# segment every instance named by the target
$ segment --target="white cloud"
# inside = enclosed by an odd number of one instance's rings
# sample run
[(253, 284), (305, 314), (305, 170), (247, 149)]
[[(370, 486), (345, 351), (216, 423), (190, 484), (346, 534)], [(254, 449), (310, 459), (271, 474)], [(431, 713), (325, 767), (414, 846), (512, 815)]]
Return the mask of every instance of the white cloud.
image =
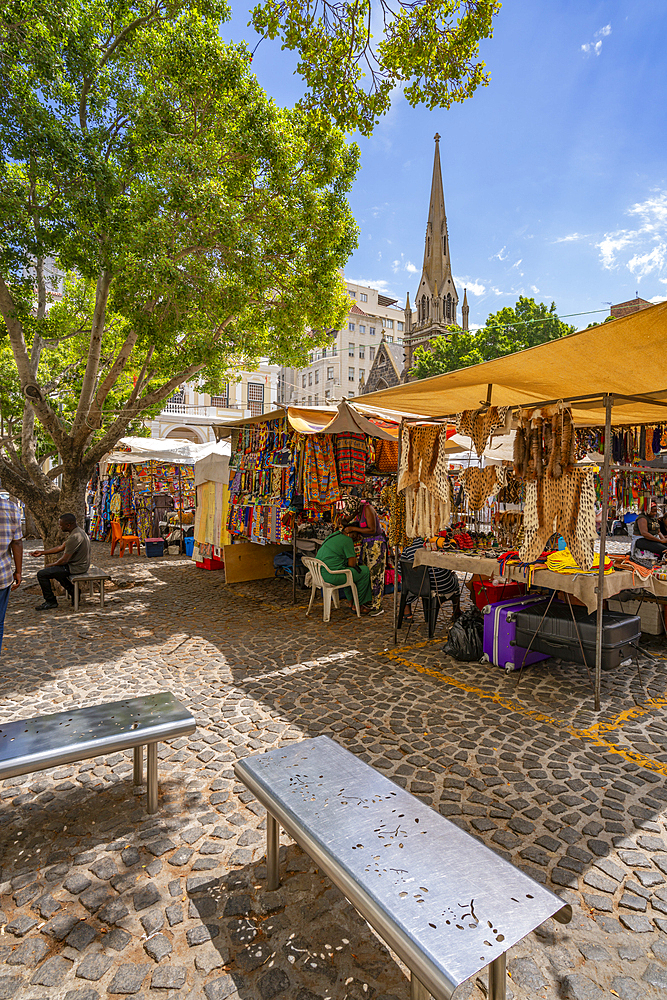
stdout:
[(538, 294), (539, 294), (539, 287), (538, 289), (535, 285), (531, 285), (530, 288), (533, 293)]
[(665, 296), (657, 295), (652, 297), (647, 301), (649, 301), (654, 304), (656, 304), (667, 300)]
[(504, 262), (508, 255), (506, 251), (506, 246), (503, 246), (500, 251), (493, 255), (490, 259), (497, 259)]
[(419, 273), (417, 267), (409, 261), (408, 261), (406, 265), (405, 269), (408, 273), (415, 274)]
[(667, 269), (667, 191), (656, 191), (642, 202), (638, 202), (628, 208), (626, 215), (636, 218), (638, 224), (633, 228), (620, 229), (605, 234), (596, 245), (600, 253), (601, 262), (606, 269), (624, 267), (639, 280), (652, 274), (654, 279), (667, 283), (667, 279), (662, 277)]
[(404, 254), (401, 254), (400, 259), (397, 259), (392, 262), (392, 269), (394, 273), (405, 272), (409, 274), (419, 274), (418, 268), (409, 260), (406, 260)]
[(469, 293), (478, 296), (484, 295), (486, 291), (486, 286), (480, 281), (454, 275), (454, 281), (458, 288), (466, 288)]
[(587, 42), (581, 45), (581, 51), (587, 55), (594, 53), (597, 57), (600, 55), (602, 47), (602, 38), (608, 37), (611, 33), (611, 25), (607, 24), (595, 32), (594, 38), (597, 40), (591, 42)]
[(522, 262), (522, 259), (517, 260), (511, 267), (519, 269), (518, 268)]
[(584, 235), (576, 232), (567, 235), (563, 237), (559, 237), (552, 241), (556, 243), (572, 242), (588, 238)]

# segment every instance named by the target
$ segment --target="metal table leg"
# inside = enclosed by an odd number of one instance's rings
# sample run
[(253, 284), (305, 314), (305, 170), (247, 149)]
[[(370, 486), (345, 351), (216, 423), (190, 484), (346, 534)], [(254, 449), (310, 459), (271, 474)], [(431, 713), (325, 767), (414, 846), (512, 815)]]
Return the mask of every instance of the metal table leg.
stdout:
[(79, 581), (74, 581), (74, 592), (73, 609), (76, 613), (79, 609)]
[(267, 812), (267, 849), (266, 853), (267, 861), (267, 889), (274, 890), (278, 888), (280, 884), (279, 859), (279, 834), (280, 828), (278, 822), (274, 816)]
[(133, 778), (135, 786), (141, 786), (143, 783), (143, 762), (144, 750), (143, 745), (134, 747), (134, 765)]
[(158, 806), (158, 777), (157, 742), (148, 743), (147, 750), (147, 811), (149, 814), (157, 812)]
[(104, 609), (105, 603), (105, 581), (101, 579), (100, 584), (100, 607)]
[(503, 953), (489, 965), (489, 987), (488, 1000), (506, 1000), (506, 953)]
[(411, 973), (411, 1000), (430, 1000), (431, 994), (412, 971)]

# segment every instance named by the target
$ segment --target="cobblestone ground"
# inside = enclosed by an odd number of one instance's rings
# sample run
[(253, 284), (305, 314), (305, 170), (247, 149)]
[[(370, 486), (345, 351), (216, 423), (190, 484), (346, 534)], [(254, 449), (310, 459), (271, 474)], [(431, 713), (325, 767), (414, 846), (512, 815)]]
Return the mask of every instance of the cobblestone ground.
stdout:
[[(147, 816), (144, 789), (133, 789), (129, 752), (8, 780), (0, 788), (0, 998), (84, 1000), (129, 995), (146, 999), (237, 1000), (408, 1000), (405, 971), (301, 850), (283, 841), (283, 883), (276, 893), (264, 890), (264, 812), (232, 775), (237, 757), (321, 733), (332, 737), (572, 903), (575, 917), (566, 928), (551, 922), (510, 951), (508, 996), (594, 1000), (612, 995), (627, 999), (664, 997), (667, 990), (667, 721), (664, 660), (643, 661), (641, 683), (634, 667), (603, 674), (603, 716), (595, 717), (585, 669), (550, 661), (516, 676), (477, 664), (457, 664), (443, 653), (446, 621), (429, 644), (423, 623), (393, 647), (389, 615), (360, 621), (341, 608), (325, 626), (320, 611), (306, 620), (304, 591), (294, 608), (289, 584), (281, 581), (231, 586), (184, 559), (114, 559), (108, 607), (87, 601), (75, 616), (62, 598), (57, 612), (40, 616), (31, 559), (26, 584), (10, 601), (0, 673), (1, 719), (10, 720), (167, 688), (198, 718), (196, 736), (161, 745), (159, 813)], [(457, 1000), (486, 996), (484, 975), (456, 991)], [(94, 562), (110, 565), (106, 547), (95, 545)]]

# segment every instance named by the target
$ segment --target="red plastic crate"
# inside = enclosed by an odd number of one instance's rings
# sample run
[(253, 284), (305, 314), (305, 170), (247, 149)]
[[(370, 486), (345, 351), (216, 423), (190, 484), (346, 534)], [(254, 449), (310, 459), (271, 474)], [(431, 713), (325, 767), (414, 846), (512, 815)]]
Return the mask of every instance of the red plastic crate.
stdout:
[(218, 559), (214, 557), (209, 558), (204, 558), (200, 561), (196, 561), (196, 567), (207, 570), (224, 570), (224, 561)]
[(487, 605), (519, 596), (525, 593), (525, 584), (514, 582), (499, 585), (479, 580), (471, 582), (474, 592), (474, 600), (477, 607), (481, 610)]

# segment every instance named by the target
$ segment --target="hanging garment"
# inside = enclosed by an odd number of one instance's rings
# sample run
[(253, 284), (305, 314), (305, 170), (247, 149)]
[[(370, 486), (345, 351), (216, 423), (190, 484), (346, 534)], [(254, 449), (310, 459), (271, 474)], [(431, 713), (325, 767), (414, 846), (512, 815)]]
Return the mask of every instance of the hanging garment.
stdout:
[(384, 583), (387, 560), (388, 547), (386, 538), (382, 535), (362, 538), (361, 547), (360, 563), (369, 567), (372, 595), (372, 610), (377, 610), (381, 608), (384, 591)]
[(407, 544), (406, 527), (406, 508), (404, 496), (398, 494), (395, 482), (390, 482), (382, 491), (380, 495), (380, 501), (389, 512), (390, 518), (387, 533), (388, 540), (390, 545), (403, 547)]
[(587, 468), (577, 468), (558, 479), (547, 477), (541, 480), (528, 481), (526, 485), (526, 499), (524, 511), (524, 539), (520, 551), (520, 559), (525, 562), (533, 562), (540, 557), (549, 538), (555, 531), (563, 537), (578, 566), (586, 572), (593, 566), (595, 540), (597, 536), (595, 521), (595, 492), (594, 485), (595, 467)]
[(457, 414), (455, 420), (457, 431), (461, 434), (471, 437), (477, 454), (481, 456), (493, 431), (505, 425), (510, 407), (495, 407), (491, 406), (475, 410), (467, 410)]
[(459, 480), (462, 484), (470, 509), (476, 511), (480, 510), (488, 499), (497, 494), (506, 481), (506, 469), (502, 466), (491, 465), (482, 469), (475, 467), (468, 468), (459, 475)]
[(338, 481), (340, 486), (354, 486), (364, 484), (367, 456), (366, 436), (362, 433), (345, 432), (335, 435), (335, 451)]
[(405, 492), (406, 534), (409, 539), (419, 537), (430, 538), (449, 526), (451, 519), (451, 507), (449, 501), (443, 502), (433, 494), (422, 484), (415, 487), (408, 487)]
[(340, 499), (341, 494), (338, 483), (335, 459), (331, 436), (318, 434), (305, 437), (303, 455), (303, 488), (304, 504), (306, 508), (314, 508), (330, 506)]
[(375, 463), (378, 470), (382, 473), (389, 475), (396, 475), (398, 470), (398, 442), (378, 439), (375, 448)]
[(401, 467), (399, 475), (398, 489), (400, 493), (408, 486), (412, 486), (419, 482), (425, 482), (435, 469), (438, 457), (438, 444), (440, 429), (439, 425), (420, 425), (411, 427), (404, 427), (402, 442)]

